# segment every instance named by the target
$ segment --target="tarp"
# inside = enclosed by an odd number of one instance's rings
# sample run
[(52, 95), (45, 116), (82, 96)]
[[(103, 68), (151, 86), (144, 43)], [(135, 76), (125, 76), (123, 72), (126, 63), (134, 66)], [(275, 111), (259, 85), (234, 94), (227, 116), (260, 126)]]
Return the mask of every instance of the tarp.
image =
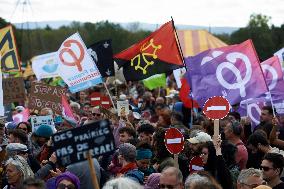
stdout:
[(183, 52), (183, 56), (185, 57), (192, 56), (196, 55), (201, 52), (207, 50), (211, 48), (217, 48), (227, 46), (227, 44), (222, 41), (205, 30), (177, 30), (178, 35), (181, 46)]

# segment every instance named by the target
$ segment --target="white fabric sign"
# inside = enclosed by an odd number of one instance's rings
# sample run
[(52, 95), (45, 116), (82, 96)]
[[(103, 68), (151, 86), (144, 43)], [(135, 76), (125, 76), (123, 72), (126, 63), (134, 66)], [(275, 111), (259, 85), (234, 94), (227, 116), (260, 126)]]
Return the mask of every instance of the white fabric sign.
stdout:
[(103, 82), (101, 75), (93, 60), (89, 54), (88, 55), (87, 49), (84, 43), (79, 34), (80, 33), (75, 33), (64, 41), (61, 46), (57, 53), (56, 57), (59, 63), (58, 70), (59, 68), (59, 74), (64, 81), (69, 87), (69, 90), (73, 93), (89, 88)]
[(38, 80), (42, 79), (43, 78), (47, 78), (58, 77), (58, 66), (59, 64), (56, 58), (56, 52), (51, 52), (53, 53), (49, 53), (37, 56), (32, 59), (32, 68)]

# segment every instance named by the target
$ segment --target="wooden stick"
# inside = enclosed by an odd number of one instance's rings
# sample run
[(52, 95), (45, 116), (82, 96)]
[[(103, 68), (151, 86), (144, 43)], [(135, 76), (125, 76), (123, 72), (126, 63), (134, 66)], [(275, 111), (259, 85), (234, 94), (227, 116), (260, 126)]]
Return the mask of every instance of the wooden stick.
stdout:
[(104, 81), (103, 83), (105, 88), (108, 94), (114, 108), (115, 111), (116, 109), (116, 107), (115, 106), (112, 98), (106, 85)]
[(178, 156), (178, 154), (174, 154), (174, 163), (176, 168), (179, 169)]
[(97, 178), (96, 173), (94, 166), (93, 160), (91, 155), (89, 151), (87, 153), (87, 159), (89, 164), (91, 177), (92, 178), (93, 188), (96, 189), (100, 189)]
[(217, 120), (214, 120), (214, 136), (218, 137), (219, 135), (219, 119), (215, 119)]

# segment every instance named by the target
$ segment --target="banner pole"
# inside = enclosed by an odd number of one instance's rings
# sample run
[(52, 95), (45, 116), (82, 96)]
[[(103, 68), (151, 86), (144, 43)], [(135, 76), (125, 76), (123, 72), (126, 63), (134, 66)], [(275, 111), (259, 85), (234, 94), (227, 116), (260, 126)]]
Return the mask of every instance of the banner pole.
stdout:
[(109, 96), (111, 101), (114, 108), (115, 111), (116, 109), (116, 107), (115, 106), (112, 98), (106, 85), (104, 81), (103, 83), (105, 88)]
[(89, 151), (87, 153), (87, 159), (89, 164), (91, 176), (92, 180), (93, 186), (94, 189), (100, 189), (97, 178), (96, 173), (94, 166), (93, 160)]
[(219, 135), (219, 119), (215, 119), (214, 122), (214, 136), (218, 137)]
[(273, 112), (273, 117), (277, 117), (276, 116), (274, 108), (274, 104), (272, 98), (272, 96), (270, 90), (267, 92), (269, 92), (271, 104)]

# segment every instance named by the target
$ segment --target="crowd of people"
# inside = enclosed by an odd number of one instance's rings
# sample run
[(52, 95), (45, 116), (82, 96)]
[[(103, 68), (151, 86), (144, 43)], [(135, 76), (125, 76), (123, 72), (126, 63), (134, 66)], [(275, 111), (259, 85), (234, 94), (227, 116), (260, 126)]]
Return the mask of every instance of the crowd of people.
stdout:
[[(91, 171), (87, 160), (64, 167), (58, 163), (51, 136), (56, 132), (77, 127), (83, 127), (87, 124), (105, 119), (110, 119), (112, 131), (115, 140), (116, 150), (112, 155), (103, 155), (93, 160), (97, 181), (102, 189), (159, 189), (223, 189), (284, 189), (283, 175), (284, 159), (283, 155), (284, 141), (284, 117), (274, 117), (272, 106), (264, 106), (261, 111), (260, 124), (253, 128), (248, 118), (239, 116), (237, 104), (233, 106), (228, 116), (221, 120), (219, 135), (214, 134), (214, 123), (203, 115), (201, 109), (193, 109), (185, 107), (179, 98), (178, 90), (173, 79), (169, 77), (167, 81), (167, 87), (155, 89), (151, 91), (146, 89), (141, 82), (131, 82), (119, 85), (108, 85), (113, 95), (118, 97), (113, 99), (114, 103), (119, 99), (128, 99), (130, 106), (129, 114), (118, 116), (116, 108), (107, 109), (92, 106), (89, 95), (94, 91), (105, 93), (103, 87), (96, 87), (74, 94), (68, 93), (67, 97), (76, 120), (70, 120), (63, 118), (62, 122), (56, 122), (56, 131), (48, 125), (41, 124), (33, 133), (30, 122), (8, 122), (2, 117), (0, 124), (0, 157), (1, 165), (0, 172), (1, 178), (0, 187), (6, 189), (90, 189), (94, 188)], [(183, 135), (185, 139), (184, 148), (176, 160), (166, 147), (164, 137), (167, 129), (172, 127), (178, 129)], [(51, 108), (44, 108), (37, 112), (31, 110), (31, 116), (44, 115), (56, 116)], [(15, 115), (27, 108), (23, 102), (10, 111)]]

